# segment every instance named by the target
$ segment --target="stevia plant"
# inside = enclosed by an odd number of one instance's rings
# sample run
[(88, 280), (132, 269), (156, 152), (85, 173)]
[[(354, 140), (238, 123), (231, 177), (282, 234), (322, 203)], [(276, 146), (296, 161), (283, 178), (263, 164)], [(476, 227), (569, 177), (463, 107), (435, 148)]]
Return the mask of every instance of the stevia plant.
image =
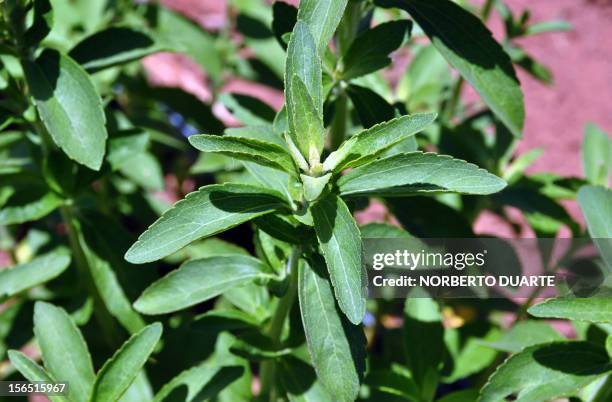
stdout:
[[(515, 66), (545, 83), (553, 82), (549, 70), (522, 49), (515, 39), (570, 27), (561, 21), (531, 23), (528, 10), (516, 16), (501, 0), (486, 0), (481, 8), (444, 0), (302, 0), (298, 9), (283, 2), (231, 0), (227, 27), (208, 33), (182, 16), (158, 4), (97, 0), (4, 0), (0, 25), (0, 250), (5, 250), (14, 265), (0, 273), (0, 380), (70, 381), (68, 395), (49, 397), (54, 401), (246, 401), (250, 400), (331, 401), (543, 401), (566, 396), (581, 401), (602, 402), (610, 399), (610, 298), (554, 299), (533, 306), (538, 290), (519, 306), (502, 302), (436, 301), (418, 296), (402, 300), (366, 300), (361, 238), (434, 237), (473, 237), (472, 223), (485, 210), (517, 228), (507, 207), (520, 208), (530, 230), (540, 236), (556, 237), (565, 226), (577, 237), (585, 233), (560, 204), (578, 198), (591, 235), (603, 258), (596, 263), (602, 273), (609, 269), (610, 137), (592, 124), (587, 127), (583, 149), (584, 179), (525, 173), (542, 151), (514, 152), (523, 129), (524, 107)], [(212, 102), (229, 110), (242, 127), (226, 128), (209, 102), (180, 90), (149, 85), (137, 59), (165, 50), (183, 53), (207, 74)], [(230, 76), (256, 81), (284, 91), (284, 107), (277, 113), (253, 97), (224, 92), (223, 83)], [(402, 227), (385, 223), (357, 224), (353, 216), (372, 202), (382, 203)], [(411, 60), (400, 81), (391, 86), (381, 72), (392, 63), (393, 53), (411, 52)], [(571, 320), (577, 340), (567, 340), (539, 317)], [(504, 21), (504, 39), (498, 44), (483, 23), (495, 11)], [(181, 199), (173, 206), (156, 196), (170, 182), (173, 177)], [(481, 102), (467, 105), (459, 95), (468, 83), (480, 94)], [(498, 315), (514, 314), (515, 322), (509, 327)], [(204, 186), (189, 193), (192, 178)]]

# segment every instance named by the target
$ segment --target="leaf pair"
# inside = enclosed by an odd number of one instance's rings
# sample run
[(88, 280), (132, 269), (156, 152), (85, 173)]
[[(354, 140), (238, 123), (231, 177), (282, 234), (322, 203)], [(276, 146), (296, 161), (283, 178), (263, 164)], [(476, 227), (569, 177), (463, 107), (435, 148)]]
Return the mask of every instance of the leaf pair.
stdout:
[(34, 329), (37, 341), (40, 347), (45, 368), (41, 367), (19, 351), (9, 351), (10, 360), (21, 373), (30, 381), (69, 382), (68, 397), (54, 397), (58, 401), (77, 401), (108, 402), (118, 400), (126, 391), (138, 375), (161, 336), (162, 326), (158, 323), (147, 326), (128, 340), (104, 365), (97, 374), (95, 374), (88, 348), (81, 333), (70, 317), (63, 309), (44, 302), (39, 302), (35, 304), (34, 321)]
[(319, 158), (324, 146), (325, 133), (323, 123), (323, 98), (321, 61), (315, 41), (306, 22), (298, 19), (289, 42), (287, 52), (285, 79), (285, 92), (289, 131), (289, 137), (304, 159), (308, 162), (311, 167), (319, 163)]

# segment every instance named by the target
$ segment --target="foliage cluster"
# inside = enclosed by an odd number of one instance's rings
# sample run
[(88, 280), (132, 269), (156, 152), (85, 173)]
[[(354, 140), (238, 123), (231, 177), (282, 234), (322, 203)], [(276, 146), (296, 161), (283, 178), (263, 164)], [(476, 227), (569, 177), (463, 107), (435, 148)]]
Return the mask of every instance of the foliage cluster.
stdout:
[[(526, 115), (515, 67), (546, 83), (553, 82), (549, 69), (520, 48), (517, 38), (570, 28), (562, 21), (531, 23), (528, 10), (517, 16), (500, 0), (487, 0), (481, 9), (447, 0), (302, 0), (298, 9), (280, 1), (269, 6), (262, 0), (231, 0), (232, 17), (229, 25), (213, 35), (159, 4), (116, 0), (3, 0), (0, 35), (0, 246), (15, 264), (0, 271), (0, 380), (70, 381), (69, 395), (49, 397), (53, 401), (329, 401), (496, 402), (508, 400), (540, 402), (568, 396), (574, 401), (604, 402), (612, 399), (612, 299), (553, 299), (532, 306), (538, 294), (517, 305), (508, 300), (367, 300), (362, 259), (362, 238), (427, 237), (474, 237), (473, 223), (485, 210), (519, 229), (508, 211), (520, 209), (530, 230), (540, 237), (554, 237), (566, 230), (577, 237), (587, 234), (565, 210), (562, 201), (577, 199), (602, 258), (593, 263), (604, 274), (612, 270), (612, 191), (608, 188), (612, 161), (612, 140), (594, 125), (587, 126), (582, 151), (586, 179), (524, 173), (542, 151), (515, 153)], [(138, 60), (161, 50), (187, 54), (208, 74), (215, 101), (229, 110), (242, 126), (227, 129), (208, 104), (183, 90), (150, 86)], [(278, 113), (256, 98), (222, 92), (226, 76), (242, 77), (284, 91), (285, 105)], [(373, 202), (382, 203), (402, 227), (383, 223), (358, 225), (353, 215)], [(397, 83), (384, 78), (393, 53), (409, 52), (412, 60)], [(505, 39), (499, 44), (484, 25), (493, 11), (505, 21)], [(157, 196), (167, 185), (164, 176), (173, 178), (182, 199), (173, 205)], [(568, 319), (577, 336), (565, 339), (543, 319)], [(465, 104), (459, 95), (467, 83), (480, 94), (481, 103)], [(192, 179), (202, 186), (184, 195)], [(254, 57), (240, 57), (248, 48)]]

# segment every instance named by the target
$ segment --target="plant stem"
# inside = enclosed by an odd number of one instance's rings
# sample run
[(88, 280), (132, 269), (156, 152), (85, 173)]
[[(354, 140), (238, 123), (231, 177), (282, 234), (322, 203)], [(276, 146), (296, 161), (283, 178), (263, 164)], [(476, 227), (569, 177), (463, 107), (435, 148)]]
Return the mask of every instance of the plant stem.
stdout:
[[(275, 347), (280, 347), (282, 342), (282, 334), (285, 321), (289, 314), (295, 301), (297, 293), (299, 260), (301, 253), (301, 246), (294, 246), (288, 259), (287, 264), (289, 272), (289, 285), (286, 293), (279, 301), (274, 315), (272, 319), (268, 333)], [(276, 378), (276, 362), (272, 360), (262, 362), (261, 369), (261, 375), (260, 377), (262, 386), (261, 391), (261, 395), (269, 394), (269, 401), (276, 401), (275, 376)]]
[(333, 151), (337, 149), (344, 142), (346, 134), (346, 129), (348, 102), (347, 96), (341, 88), (341, 92), (335, 102), (335, 107), (334, 114), (331, 126), (330, 150)]
[(334, 104), (335, 108), (331, 125), (330, 137), (330, 151), (336, 150), (345, 139), (348, 113), (348, 98), (345, 91), (346, 83), (340, 79), (344, 68), (342, 57), (354, 41), (357, 31), (362, 11), (362, 4), (359, 2), (349, 2), (345, 10), (341, 21), (338, 27), (336, 39), (338, 62), (335, 71), (339, 73), (337, 78), (341, 81), (336, 82), (336, 88), (338, 94)]

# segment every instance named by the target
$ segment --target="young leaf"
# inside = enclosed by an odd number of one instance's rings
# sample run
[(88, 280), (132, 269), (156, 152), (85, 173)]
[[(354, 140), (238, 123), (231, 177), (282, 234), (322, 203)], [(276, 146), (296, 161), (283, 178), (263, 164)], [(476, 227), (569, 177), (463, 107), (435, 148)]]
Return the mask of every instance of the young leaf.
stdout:
[[(52, 383), (57, 382), (54, 378), (41, 367), (20, 351), (12, 350), (8, 351), (8, 356), (12, 364), (25, 378), (31, 382), (39, 382)], [(64, 396), (48, 396), (51, 402), (68, 402), (71, 400)]]
[(12, 296), (22, 291), (37, 285), (42, 284), (56, 277), (64, 271), (70, 265), (70, 255), (63, 249), (58, 249), (45, 255), (38, 257), (27, 263), (22, 264), (6, 269), (0, 270), (0, 296)]
[(330, 154), (323, 164), (325, 171), (330, 171), (339, 172), (347, 168), (361, 165), (374, 159), (384, 151), (421, 131), (435, 120), (437, 114), (433, 113), (427, 113), (423, 114), (416, 114), (404, 116), (374, 126), (360, 132), (343, 143), (339, 149)]
[(594, 124), (588, 124), (585, 128), (585, 133), (582, 145), (582, 161), (584, 173), (591, 184), (607, 186), (609, 182), (612, 165), (612, 139), (604, 132)]
[(485, 25), (475, 16), (450, 0), (376, 0), (376, 4), (383, 7), (395, 7), (403, 9), (409, 13), (429, 37), (438, 50), (480, 94), (484, 101), (512, 132), (516, 136), (521, 136), (524, 123), (524, 109), (523, 96), (513, 66), (509, 57), (495, 40)]
[(446, 156), (431, 153), (413, 152), (415, 153), (400, 154), (374, 161), (351, 171), (338, 180), (338, 185), (342, 195), (348, 195), (382, 193), (389, 195), (405, 195), (423, 192), (456, 192), (468, 194), (490, 194), (499, 191), (507, 185), (503, 180), (472, 164)]
[(585, 218), (590, 235), (597, 247), (604, 261), (611, 270), (612, 268), (612, 190), (603, 187), (595, 186), (583, 186), (579, 191), (577, 197), (579, 204)]
[[(306, 112), (313, 116), (304, 117), (311, 125), (322, 119), (322, 82), (321, 63), (314, 40), (306, 23), (298, 21), (295, 26), (288, 46), (285, 75), (285, 94), (290, 137), (307, 160), (309, 159), (309, 147), (304, 145), (311, 142), (309, 136), (314, 135), (319, 136), (320, 132), (306, 133), (295, 119), (302, 117), (300, 113)], [(304, 85), (294, 90), (293, 83), (301, 81)], [(304, 134), (307, 138), (301, 138)], [(314, 104), (314, 111), (311, 109)], [(293, 76), (297, 76), (297, 81)]]
[(401, 20), (399, 21), (393, 21), (381, 24), (360, 34), (352, 43), (343, 58), (344, 64), (344, 70), (341, 76), (347, 80), (371, 73), (387, 66), (391, 63), (389, 54), (401, 46), (407, 31), (410, 31), (412, 23), (407, 20)]
[(45, 367), (52, 376), (58, 381), (70, 381), (68, 393), (70, 399), (81, 401), (88, 401), (95, 376), (89, 351), (81, 333), (71, 318), (63, 309), (45, 302), (36, 302), (34, 310), (34, 332), (41, 351)]
[(309, 352), (318, 378), (335, 401), (345, 402), (354, 401), (359, 391), (360, 381), (364, 368), (364, 349), (365, 340), (361, 326), (351, 325), (337, 308), (329, 281), (325, 277), (321, 261), (314, 261), (312, 267), (307, 264), (301, 264), (299, 274), (299, 304)]
[(251, 282), (256, 279), (268, 279), (273, 277), (268, 267), (258, 260), (249, 256), (232, 255), (234, 256), (221, 256), (189, 261), (185, 263), (178, 269), (170, 273), (147, 288), (134, 304), (135, 308), (144, 314), (164, 314), (180, 310), (210, 299), (219, 295), (231, 288)]
[(312, 165), (319, 162), (319, 156), (323, 150), (325, 133), (322, 120), (317, 109), (312, 100), (305, 85), (297, 75), (292, 76), (292, 98), (287, 100), (292, 104), (289, 110), (292, 115), (290, 122), (292, 125), (293, 138), (294, 142), (302, 154)]
[[(297, 75), (300, 80), (304, 83), (316, 109), (320, 112), (322, 111), (322, 83), (321, 60), (316, 51), (316, 46), (308, 24), (298, 20), (295, 26), (288, 45), (285, 75), (285, 94), (288, 101), (292, 97), (291, 89), (293, 76)], [(291, 122), (290, 103), (287, 101), (289, 125)]]
[(444, 352), (444, 347), (442, 318), (439, 307), (435, 301), (423, 295), (412, 294), (406, 300), (404, 308), (404, 343), (407, 361), (414, 380), (418, 387), (423, 400), (432, 400), (434, 396), (439, 377), (439, 370), (443, 360)]
[(592, 382), (602, 375), (610, 370), (610, 360), (605, 350), (597, 345), (589, 342), (556, 342), (548, 344), (542, 344), (529, 347), (511, 357), (498, 367), (482, 390), (479, 402), (498, 402), (506, 400), (511, 394), (515, 402), (540, 402), (574, 395), (576, 391)]
[(324, 256), (339, 307), (353, 324), (360, 324), (365, 314), (365, 287), (363, 278), (364, 274), (362, 264), (362, 244), (359, 230), (348, 208), (341, 198), (331, 195), (320, 200), (311, 207), (311, 211), (318, 240)]
[(148, 34), (142, 31), (136, 29), (125, 27), (110, 27), (95, 33), (81, 40), (75, 47), (70, 50), (69, 55), (84, 68), (89, 72), (93, 73), (111, 67), (127, 63), (144, 57), (150, 54), (163, 50), (163, 48)]
[(559, 298), (549, 299), (539, 304), (533, 306), (529, 308), (528, 312), (537, 317), (554, 318), (558, 318), (582, 321), (605, 323), (612, 323), (612, 298), (608, 297), (574, 298), (565, 297)]
[(304, 192), (304, 196), (306, 200), (311, 202), (317, 199), (322, 193), (331, 178), (331, 173), (326, 174), (326, 175), (318, 177), (314, 177), (306, 175), (300, 175), (303, 184)]
[(319, 54), (322, 56), (338, 25), (343, 15), (348, 0), (302, 0), (300, 4), (298, 12), (298, 20), (306, 22), (310, 28)]
[(207, 186), (189, 194), (161, 216), (148, 230), (143, 233), (127, 252), (125, 256), (126, 260), (132, 263), (143, 263), (157, 260), (169, 255), (195, 240), (210, 236), (236, 226), (258, 216), (275, 211), (286, 206), (282, 196), (275, 192), (263, 188), (242, 184), (224, 184)]
[(118, 400), (124, 393), (136, 378), (149, 357), (160, 338), (162, 333), (162, 325), (159, 323), (155, 323), (146, 327), (126, 341), (118, 351), (106, 362), (97, 375), (92, 391), (91, 402), (113, 402)]
[(33, 98), (44, 125), (56, 144), (73, 160), (94, 170), (99, 170), (104, 155), (107, 136), (105, 125), (105, 118), (100, 97), (97, 93), (87, 73), (72, 59), (54, 50), (46, 49), (35, 62), (24, 61), (23, 66), (30, 93)]
[(272, 143), (260, 140), (250, 138), (233, 136), (199, 135), (193, 135), (188, 138), (191, 145), (203, 152), (217, 153), (235, 158), (240, 160), (251, 161), (261, 165), (278, 169), (287, 173), (294, 174), (296, 170), (295, 165), (291, 156), (284, 148)]

